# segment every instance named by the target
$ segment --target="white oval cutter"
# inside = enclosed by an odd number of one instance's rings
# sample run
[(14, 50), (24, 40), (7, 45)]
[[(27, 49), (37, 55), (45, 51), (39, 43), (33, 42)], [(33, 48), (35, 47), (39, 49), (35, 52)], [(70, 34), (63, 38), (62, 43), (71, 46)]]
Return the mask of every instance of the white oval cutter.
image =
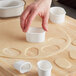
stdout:
[(66, 12), (64, 8), (60, 7), (51, 7), (50, 10), (50, 21), (54, 22), (52, 23), (58, 23), (56, 24), (63, 23), (65, 20), (65, 16)]
[(42, 28), (38, 27), (32, 27), (30, 28), (29, 29), (27, 33), (26, 31), (26, 40), (29, 42), (44, 42), (45, 40), (45, 32)]
[(32, 66), (30, 62), (20, 61), (14, 63), (14, 68), (20, 72), (20, 73), (24, 73), (29, 72), (32, 68)]
[(1, 0), (0, 3), (0, 17), (3, 18), (11, 17), (20, 16), (22, 13), (24, 9), (24, 3), (25, 5), (24, 1), (20, 0), (8, 0), (4, 1), (6, 0)]
[(42, 60), (37, 63), (38, 68), (38, 72), (39, 76), (51, 76), (51, 74), (52, 66), (50, 62), (46, 60)]

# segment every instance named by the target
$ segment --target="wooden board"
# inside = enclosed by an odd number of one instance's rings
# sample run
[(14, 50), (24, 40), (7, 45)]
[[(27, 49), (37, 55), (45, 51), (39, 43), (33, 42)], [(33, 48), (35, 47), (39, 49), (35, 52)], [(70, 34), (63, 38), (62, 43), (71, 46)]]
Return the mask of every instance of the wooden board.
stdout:
[[(70, 56), (69, 52), (71, 51), (75, 51), (76, 49), (76, 42), (75, 44), (76, 36), (76, 20), (73, 19), (67, 16), (66, 15), (66, 19), (64, 23), (62, 24), (56, 24), (50, 22), (50, 20), (48, 25), (49, 29), (47, 33), (46, 34), (46, 38), (45, 42), (41, 43), (30, 43), (26, 41), (25, 37), (25, 33), (22, 32), (20, 25), (20, 21), (19, 17), (10, 19), (0, 19), (0, 76), (38, 76), (37, 69), (37, 65), (36, 65), (39, 60), (49, 60), (52, 64), (53, 65), (52, 76), (73, 76), (74, 73), (74, 76), (76, 76), (76, 59), (72, 59)], [(30, 61), (32, 63), (33, 67), (31, 71), (25, 74), (21, 74), (17, 71), (14, 69), (13, 64), (17, 61), (18, 61), (21, 60)], [(59, 59), (60, 58), (64, 58), (71, 63), (72, 66), (71, 67), (67, 69), (59, 67), (55, 62), (55, 60)], [(32, 22), (31, 26), (41, 27), (41, 20), (39, 16), (37, 16), (35, 20)], [(33, 1), (31, 0), (27, 0), (27, 5)]]

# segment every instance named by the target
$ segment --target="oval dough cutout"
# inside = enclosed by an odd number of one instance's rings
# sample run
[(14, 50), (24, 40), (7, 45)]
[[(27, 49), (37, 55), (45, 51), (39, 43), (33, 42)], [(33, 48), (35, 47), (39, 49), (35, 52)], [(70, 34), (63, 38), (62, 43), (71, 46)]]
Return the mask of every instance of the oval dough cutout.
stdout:
[(57, 45), (52, 45), (50, 46), (50, 45), (42, 48), (42, 52), (41, 55), (43, 56), (48, 55), (46, 56), (51, 55), (53, 54), (59, 50), (60, 50), (60, 47)]
[(72, 59), (76, 59), (76, 50), (70, 50), (72, 51), (68, 51), (70, 52), (70, 56)]
[(55, 62), (59, 67), (66, 69), (71, 68), (72, 64), (67, 60), (64, 58), (58, 58), (60, 59), (56, 59)]
[(7, 56), (14, 57), (18, 56), (20, 53), (20, 51), (12, 48), (4, 48), (3, 50), (3, 54)]
[(39, 53), (39, 49), (34, 47), (30, 48), (26, 50), (25, 51), (25, 55), (32, 57), (37, 56)]

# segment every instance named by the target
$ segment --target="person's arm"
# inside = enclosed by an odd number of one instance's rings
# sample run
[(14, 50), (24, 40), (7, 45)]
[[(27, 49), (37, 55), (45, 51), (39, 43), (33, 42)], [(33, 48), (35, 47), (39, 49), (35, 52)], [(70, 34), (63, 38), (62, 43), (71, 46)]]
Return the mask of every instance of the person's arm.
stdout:
[(42, 26), (45, 31), (49, 30), (48, 29), (47, 27), (49, 16), (49, 11), (52, 0), (35, 0), (35, 2), (31, 4), (26, 8), (22, 14), (20, 19), (21, 21), (20, 20), (21, 24), (21, 27), (23, 31), (23, 32), (27, 32), (33, 19), (37, 16), (35, 15), (39, 15), (42, 19)]

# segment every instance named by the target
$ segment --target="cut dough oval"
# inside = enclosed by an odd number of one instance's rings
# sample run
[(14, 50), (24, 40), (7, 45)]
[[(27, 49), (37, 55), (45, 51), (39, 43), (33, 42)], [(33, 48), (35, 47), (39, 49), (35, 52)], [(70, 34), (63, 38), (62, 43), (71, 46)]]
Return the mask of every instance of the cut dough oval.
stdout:
[(48, 55), (52, 55), (59, 50), (60, 50), (60, 47), (57, 45), (50, 45), (52, 46), (48, 45), (50, 46), (46, 46), (42, 48), (42, 52), (41, 55), (44, 56), (46, 55), (44, 54)]
[(72, 51), (68, 51), (70, 52), (70, 56), (72, 59), (76, 59), (76, 50), (70, 50)]
[(25, 55), (32, 57), (37, 56), (39, 53), (39, 49), (34, 47), (27, 49), (27, 51), (25, 51)]
[(20, 53), (20, 51), (12, 48), (4, 48), (2, 52), (4, 55), (14, 57), (19, 55)]
[(71, 68), (72, 64), (67, 60), (64, 58), (58, 58), (60, 59), (56, 59), (55, 62), (59, 67), (66, 69)]

